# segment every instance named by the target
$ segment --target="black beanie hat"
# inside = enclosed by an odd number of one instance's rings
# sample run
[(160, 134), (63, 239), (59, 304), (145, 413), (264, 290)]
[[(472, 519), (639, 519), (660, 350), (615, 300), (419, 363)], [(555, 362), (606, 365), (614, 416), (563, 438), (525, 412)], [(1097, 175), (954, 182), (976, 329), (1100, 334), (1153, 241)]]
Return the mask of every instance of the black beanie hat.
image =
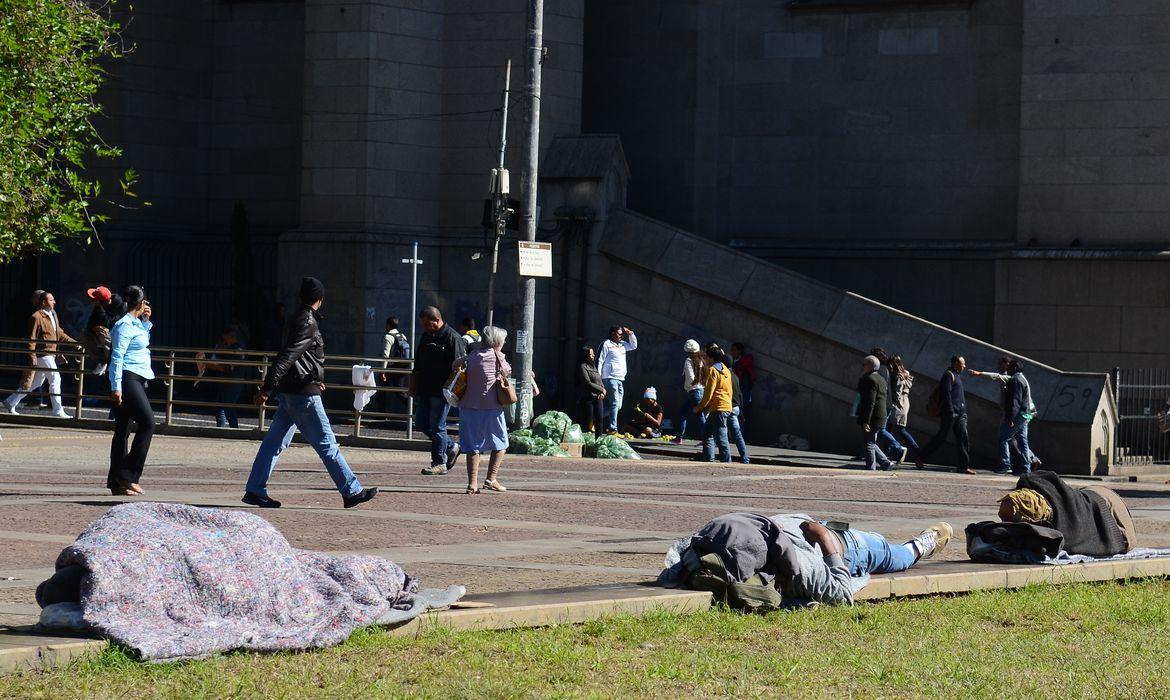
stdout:
[(323, 298), (324, 294), (324, 287), (321, 281), (313, 277), (304, 277), (301, 282), (300, 291), (300, 296), (302, 303), (310, 305)]

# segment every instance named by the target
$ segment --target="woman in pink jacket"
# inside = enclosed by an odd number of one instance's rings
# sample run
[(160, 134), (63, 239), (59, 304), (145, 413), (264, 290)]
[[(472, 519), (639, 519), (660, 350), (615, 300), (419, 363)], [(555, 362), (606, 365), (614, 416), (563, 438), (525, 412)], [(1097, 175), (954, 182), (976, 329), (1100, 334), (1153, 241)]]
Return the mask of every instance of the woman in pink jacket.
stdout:
[(481, 342), (466, 357), (457, 359), (452, 368), (465, 365), (467, 374), (467, 389), (460, 403), (459, 439), (461, 452), (466, 455), (468, 480), (467, 494), (479, 493), (477, 482), (481, 453), (490, 453), (487, 477), (483, 484), (482, 489), (500, 492), (508, 490), (497, 481), (501, 463), (509, 444), (504, 408), (499, 402), (497, 390), (500, 377), (511, 377), (511, 368), (501, 351), (507, 336), (506, 330), (488, 325), (480, 332)]

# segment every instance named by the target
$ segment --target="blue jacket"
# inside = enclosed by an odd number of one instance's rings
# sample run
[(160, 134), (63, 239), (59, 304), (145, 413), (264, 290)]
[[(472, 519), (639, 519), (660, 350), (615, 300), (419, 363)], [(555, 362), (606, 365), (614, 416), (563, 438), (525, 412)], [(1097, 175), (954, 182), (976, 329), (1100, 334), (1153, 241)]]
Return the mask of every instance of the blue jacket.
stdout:
[(109, 369), (109, 378), (112, 392), (120, 392), (122, 388), (123, 372), (127, 371), (149, 380), (155, 377), (150, 364), (151, 357), (149, 349), (152, 322), (139, 319), (130, 314), (126, 314), (114, 324), (112, 331), (112, 345)]

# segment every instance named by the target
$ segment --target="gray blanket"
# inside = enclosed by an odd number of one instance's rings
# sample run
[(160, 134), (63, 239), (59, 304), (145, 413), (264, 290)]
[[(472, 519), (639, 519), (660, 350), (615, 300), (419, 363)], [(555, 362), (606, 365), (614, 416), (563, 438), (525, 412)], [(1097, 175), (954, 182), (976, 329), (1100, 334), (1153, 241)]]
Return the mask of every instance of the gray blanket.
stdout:
[[(372, 556), (337, 556), (294, 549), (273, 525), (251, 513), (158, 503), (135, 503), (116, 506), (90, 525), (58, 558), (57, 569), (77, 564), (89, 572), (82, 578), (80, 610), (85, 626), (132, 649), (147, 661), (205, 657), (216, 652), (238, 649), (269, 651), (324, 647), (341, 643), (359, 626), (401, 623), (423, 612), (427, 607), (449, 605), (464, 594), (463, 586), (420, 593), (417, 582), (392, 561)], [(44, 618), (61, 618), (60, 605), (46, 607)]]

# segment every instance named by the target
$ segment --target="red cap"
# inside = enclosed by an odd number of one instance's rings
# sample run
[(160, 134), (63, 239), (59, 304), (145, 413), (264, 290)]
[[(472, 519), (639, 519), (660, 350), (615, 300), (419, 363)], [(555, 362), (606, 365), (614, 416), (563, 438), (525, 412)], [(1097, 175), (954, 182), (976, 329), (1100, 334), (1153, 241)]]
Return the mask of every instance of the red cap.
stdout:
[(92, 288), (87, 290), (87, 296), (92, 299), (102, 302), (107, 302), (111, 300), (112, 295), (109, 289), (103, 286), (98, 286), (100, 287)]

